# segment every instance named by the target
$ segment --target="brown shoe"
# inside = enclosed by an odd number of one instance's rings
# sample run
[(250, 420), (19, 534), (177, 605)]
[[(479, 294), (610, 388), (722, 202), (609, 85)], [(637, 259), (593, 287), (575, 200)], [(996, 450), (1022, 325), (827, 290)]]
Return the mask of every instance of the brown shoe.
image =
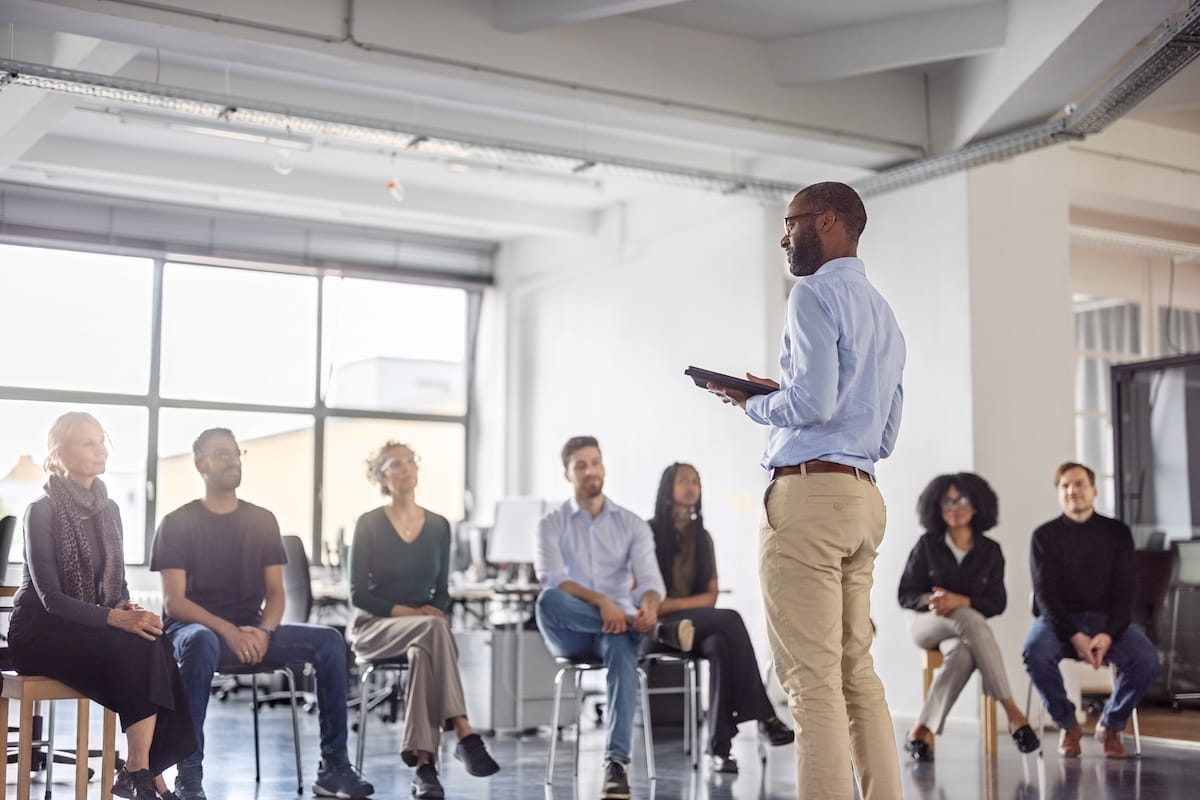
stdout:
[(1066, 758), (1078, 758), (1081, 754), (1081, 747), (1080, 743), (1081, 735), (1081, 729), (1078, 724), (1071, 728), (1061, 730), (1058, 751), (1060, 755)]
[(1120, 732), (1111, 730), (1102, 725), (1097, 725), (1095, 733), (1096, 739), (1103, 745), (1104, 753), (1107, 758), (1125, 758), (1127, 754), (1126, 750), (1121, 740)]

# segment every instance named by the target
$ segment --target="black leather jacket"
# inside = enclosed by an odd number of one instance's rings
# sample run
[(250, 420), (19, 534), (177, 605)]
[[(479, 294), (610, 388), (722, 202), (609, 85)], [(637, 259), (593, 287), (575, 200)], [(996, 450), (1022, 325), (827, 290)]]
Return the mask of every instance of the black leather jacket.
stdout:
[(986, 617), (996, 616), (1006, 609), (1007, 598), (1004, 582), (1004, 558), (999, 544), (994, 540), (979, 534), (974, 535), (974, 545), (959, 564), (946, 542), (944, 533), (924, 533), (910, 552), (899, 586), (898, 597), (901, 606), (923, 612), (928, 611), (927, 604), (934, 585), (969, 597), (973, 608)]

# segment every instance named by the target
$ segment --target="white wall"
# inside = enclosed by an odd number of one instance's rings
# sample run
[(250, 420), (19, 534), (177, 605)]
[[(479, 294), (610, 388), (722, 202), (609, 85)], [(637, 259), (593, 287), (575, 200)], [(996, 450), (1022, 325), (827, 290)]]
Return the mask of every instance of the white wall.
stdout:
[(501, 248), (498, 265), (509, 302), (508, 493), (536, 494), (557, 502), (570, 496), (559, 456), (562, 444), (573, 435), (593, 434), (600, 440), (607, 468), (606, 494), (615, 502), (649, 517), (662, 470), (676, 459), (696, 464), (703, 480), (705, 521), (715, 540), (722, 584), (734, 590), (720, 604), (743, 612), (764, 666), (767, 660), (756, 561), (759, 501), (767, 479), (758, 463), (765, 440), (764, 430), (696, 387), (682, 373), (689, 363), (727, 372), (775, 373), (776, 344), (769, 336), (769, 308), (776, 317), (782, 301), (784, 261), (765, 227), (778, 228), (781, 208), (764, 209), (758, 203), (698, 193), (665, 192), (655, 197), (613, 209), (604, 216), (597, 235), (585, 241), (527, 240)]

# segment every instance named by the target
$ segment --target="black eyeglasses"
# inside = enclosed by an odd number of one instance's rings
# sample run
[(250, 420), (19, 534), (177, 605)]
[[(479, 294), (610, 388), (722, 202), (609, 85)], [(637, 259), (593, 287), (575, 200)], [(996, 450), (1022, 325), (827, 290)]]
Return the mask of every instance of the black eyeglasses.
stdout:
[(793, 223), (796, 220), (803, 218), (820, 215), (820, 214), (825, 213), (825, 210), (816, 210), (784, 217), (785, 229), (789, 231), (792, 229)]
[(247, 455), (247, 450), (237, 450), (217, 449), (208, 453), (208, 457), (214, 460), (226, 463), (237, 460), (238, 462)]

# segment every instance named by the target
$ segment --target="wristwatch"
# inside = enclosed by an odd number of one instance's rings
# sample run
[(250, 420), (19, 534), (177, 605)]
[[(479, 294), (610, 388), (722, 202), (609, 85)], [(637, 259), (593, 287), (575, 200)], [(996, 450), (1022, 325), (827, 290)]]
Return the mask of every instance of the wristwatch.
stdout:
[(266, 633), (269, 639), (272, 637), (276, 630), (265, 627), (261, 625), (256, 626), (256, 628)]

